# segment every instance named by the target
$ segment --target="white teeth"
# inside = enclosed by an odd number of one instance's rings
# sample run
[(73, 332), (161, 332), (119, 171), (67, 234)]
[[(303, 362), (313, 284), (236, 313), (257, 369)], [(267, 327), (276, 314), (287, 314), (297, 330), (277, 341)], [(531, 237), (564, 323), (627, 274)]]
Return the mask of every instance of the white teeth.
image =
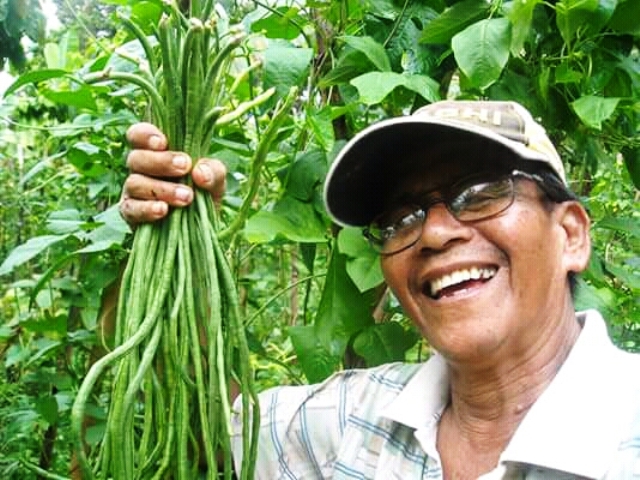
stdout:
[(470, 280), (489, 279), (493, 277), (497, 270), (494, 268), (483, 268), (471, 267), (473, 268), (459, 270), (452, 272), (430, 282), (430, 290), (431, 296), (436, 296), (445, 288)]

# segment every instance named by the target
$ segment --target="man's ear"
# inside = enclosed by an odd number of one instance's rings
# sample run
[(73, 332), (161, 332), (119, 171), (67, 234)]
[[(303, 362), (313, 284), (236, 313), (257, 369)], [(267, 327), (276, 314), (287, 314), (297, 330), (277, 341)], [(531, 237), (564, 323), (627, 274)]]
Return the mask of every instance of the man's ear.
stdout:
[(559, 208), (557, 212), (560, 225), (564, 232), (565, 236), (565, 241), (563, 255), (563, 261), (566, 271), (579, 273), (586, 269), (589, 261), (591, 251), (590, 228), (590, 219), (584, 207), (578, 201), (568, 201), (558, 205)]

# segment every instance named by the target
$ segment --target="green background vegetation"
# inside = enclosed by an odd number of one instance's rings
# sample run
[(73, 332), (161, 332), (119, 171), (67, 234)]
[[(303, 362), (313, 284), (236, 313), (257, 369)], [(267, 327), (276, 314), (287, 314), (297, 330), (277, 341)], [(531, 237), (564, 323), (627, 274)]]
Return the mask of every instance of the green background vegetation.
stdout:
[[(382, 284), (378, 260), (357, 231), (331, 226), (321, 203), (322, 181), (340, 145), (369, 123), (447, 97), (519, 100), (544, 124), (563, 157), (572, 188), (581, 196), (593, 219), (594, 252), (589, 269), (581, 278), (577, 301), (579, 308), (597, 308), (607, 317), (614, 340), (626, 350), (640, 350), (640, 41), (640, 2), (632, 0), (491, 1), (475, 0), (369, 1), (312, 1), (305, 2), (220, 2), (232, 21), (254, 35), (242, 67), (257, 64), (236, 94), (238, 104), (274, 86), (276, 98), (224, 129), (209, 151), (229, 166), (229, 185), (222, 212), (225, 219), (232, 220), (246, 192), (253, 150), (270, 119), (275, 102), (296, 85), (301, 90), (293, 111), (270, 148), (257, 197), (245, 226), (225, 244), (238, 281), (259, 387), (320, 380), (339, 368), (425, 358), (429, 353)], [(7, 479), (37, 478), (41, 474), (70, 476), (69, 408), (91, 361), (110, 348), (108, 327), (114, 291), (131, 240), (130, 231), (115, 209), (126, 173), (124, 133), (130, 124), (145, 117), (146, 99), (136, 88), (110, 83), (87, 85), (82, 77), (107, 67), (132, 72), (144, 66), (142, 50), (122, 26), (115, 11), (132, 18), (149, 33), (161, 16), (160, 0), (57, 0), (63, 29), (46, 35), (37, 1), (0, 0), (0, 56), (16, 79), (0, 105), (0, 477)], [(87, 441), (92, 442), (101, 436), (107, 403), (106, 390), (93, 398)], [(31, 47), (21, 48), (23, 38), (31, 38)]]

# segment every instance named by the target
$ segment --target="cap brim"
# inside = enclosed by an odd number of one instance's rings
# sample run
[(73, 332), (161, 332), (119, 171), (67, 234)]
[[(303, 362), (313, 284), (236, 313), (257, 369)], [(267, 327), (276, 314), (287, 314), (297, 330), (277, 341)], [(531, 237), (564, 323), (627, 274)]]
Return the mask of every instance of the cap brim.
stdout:
[[(384, 120), (368, 127), (351, 139), (340, 152), (333, 163), (326, 178), (324, 193), (325, 204), (328, 212), (335, 222), (344, 226), (366, 226), (384, 210), (385, 193), (397, 178), (397, 164), (404, 156), (423, 150), (427, 153), (431, 149), (445, 144), (453, 146), (471, 142), (494, 144), (498, 148), (504, 147), (521, 159), (545, 161), (543, 156), (529, 150), (522, 143), (514, 141), (485, 128), (434, 118), (424, 119), (408, 116)], [(430, 157), (425, 155), (423, 168), (429, 168)], [(457, 159), (450, 156), (448, 161)]]

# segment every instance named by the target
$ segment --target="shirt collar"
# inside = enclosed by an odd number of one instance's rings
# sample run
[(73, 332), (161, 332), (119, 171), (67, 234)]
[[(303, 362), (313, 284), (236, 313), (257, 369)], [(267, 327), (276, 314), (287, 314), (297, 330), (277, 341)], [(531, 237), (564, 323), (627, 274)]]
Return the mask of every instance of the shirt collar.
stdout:
[[(603, 476), (617, 448), (633, 407), (634, 373), (624, 374), (625, 369), (629, 369), (629, 355), (617, 349), (609, 339), (604, 321), (598, 312), (591, 310), (577, 315), (584, 326), (576, 342), (558, 373), (524, 418), (501, 457), (499, 462), (515, 462), (534, 465), (590, 478), (599, 478)], [(449, 400), (449, 377), (446, 364), (442, 356), (434, 354), (414, 375), (395, 399), (383, 410), (383, 416), (419, 431), (434, 428)], [(435, 443), (434, 432), (429, 443)], [(634, 361), (634, 369), (638, 369), (638, 363)]]

